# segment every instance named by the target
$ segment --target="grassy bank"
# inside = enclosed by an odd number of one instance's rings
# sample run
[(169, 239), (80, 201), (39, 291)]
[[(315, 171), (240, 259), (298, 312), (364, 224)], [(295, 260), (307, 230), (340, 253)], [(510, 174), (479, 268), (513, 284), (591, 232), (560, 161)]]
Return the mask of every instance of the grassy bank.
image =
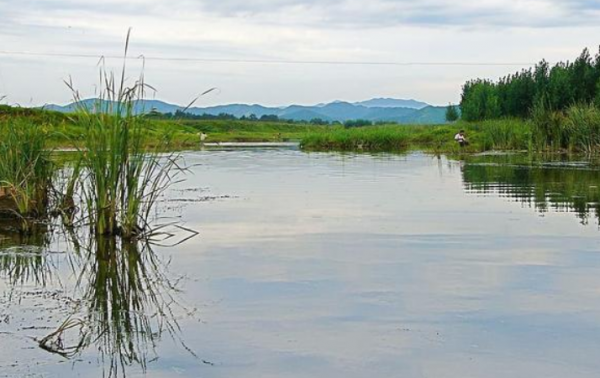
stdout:
[(183, 120), (181, 121), (154, 121), (156, 127), (160, 129), (169, 127), (179, 131), (180, 135), (177, 139), (181, 142), (188, 140), (195, 143), (198, 141), (197, 134), (201, 132), (208, 134), (206, 142), (267, 142), (290, 141), (299, 141), (304, 138), (307, 133), (312, 132), (321, 132), (326, 130), (329, 126), (322, 126), (303, 124), (292, 124), (280, 122), (243, 121), (239, 120)]
[[(396, 151), (408, 149), (422, 149), (439, 152), (454, 152), (459, 150), (453, 139), (456, 132), (461, 128), (465, 129), (471, 144), (465, 151), (475, 152), (493, 149), (514, 150), (530, 149), (532, 128), (529, 122), (514, 120), (487, 121), (475, 124), (460, 122), (455, 124), (434, 126), (428, 125), (382, 125), (347, 129), (342, 126), (324, 126), (270, 122), (231, 120), (178, 120), (140, 119), (145, 135), (145, 143), (158, 146), (167, 134), (170, 138), (172, 147), (179, 148), (194, 147), (199, 145), (201, 132), (207, 134), (206, 142), (262, 142), (301, 141), (303, 146), (308, 150), (375, 151)], [(49, 147), (67, 147), (84, 144), (86, 132), (81, 114), (66, 114), (36, 109), (19, 108), (0, 106), (0, 120), (7, 122), (28, 122), (43, 128), (46, 132)]]
[[(530, 119), (502, 119), (473, 122), (460, 121), (450, 125), (426, 126), (383, 126), (346, 129), (342, 127), (332, 127), (325, 131), (308, 133), (302, 141), (303, 147), (309, 150), (372, 151), (392, 151), (414, 149), (436, 152), (452, 153), (461, 152), (481, 152), (490, 150), (544, 152), (564, 152), (594, 154), (600, 153), (600, 109), (593, 105), (574, 105), (563, 111), (556, 111), (542, 103), (533, 108)], [(465, 129), (470, 145), (461, 149), (454, 140), (455, 132)]]
[[(451, 125), (415, 126), (396, 125), (355, 128), (333, 127), (316, 132), (309, 132), (302, 140), (302, 147), (308, 150), (375, 151), (383, 152), (416, 149), (434, 152), (442, 152), (453, 153), (461, 151), (466, 152), (478, 152), (490, 150), (526, 150), (530, 148), (531, 132), (531, 122), (516, 120), (499, 120), (476, 123), (459, 122)], [(461, 129), (465, 129), (470, 145), (461, 149), (454, 140), (454, 135)]]
[[(203, 133), (208, 135), (206, 142), (260, 142), (299, 141), (309, 132), (317, 132), (324, 130), (328, 126), (320, 126), (274, 122), (215, 120), (160, 120), (140, 118), (138, 121), (143, 123), (146, 144), (157, 145), (168, 135), (174, 147), (192, 147), (197, 146), (200, 140), (198, 134)], [(79, 146), (84, 143), (85, 131), (83, 119), (87, 116), (83, 114), (68, 114), (38, 109), (12, 107), (0, 104), (0, 121), (7, 123), (19, 122), (32, 124), (42, 128), (46, 131), (49, 147), (70, 147), (74, 144)]]
[[(437, 153), (478, 152), (493, 150), (526, 150), (534, 152), (598, 152), (600, 148), (600, 110), (592, 106), (573, 106), (565, 111), (557, 112), (542, 107), (534, 109), (531, 119), (505, 119), (470, 122), (461, 121), (452, 124), (438, 125), (383, 125), (349, 128), (341, 126), (323, 126), (277, 122), (230, 120), (174, 120), (136, 118), (144, 134), (144, 142), (149, 146), (159, 146), (167, 135), (172, 148), (192, 148), (199, 145), (201, 132), (207, 135), (206, 142), (267, 142), (300, 141), (304, 149), (311, 150), (367, 151), (400, 151), (410, 149), (418, 149)], [(48, 147), (68, 147), (84, 145), (86, 132), (84, 114), (69, 114), (33, 109), (0, 106), (0, 123), (9, 124), (17, 122), (21, 124), (29, 123), (44, 130)], [(459, 129), (465, 129), (470, 145), (462, 150), (455, 142), (453, 137)]]

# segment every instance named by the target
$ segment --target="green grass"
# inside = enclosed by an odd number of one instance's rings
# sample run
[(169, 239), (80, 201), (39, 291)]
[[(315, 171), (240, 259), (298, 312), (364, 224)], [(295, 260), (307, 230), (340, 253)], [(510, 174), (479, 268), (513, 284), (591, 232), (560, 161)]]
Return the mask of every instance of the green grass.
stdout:
[[(395, 151), (415, 149), (438, 153), (477, 152), (492, 150), (526, 150), (530, 147), (531, 124), (525, 121), (508, 119), (509, 120), (487, 121), (475, 124), (463, 122), (448, 125), (433, 125), (429, 126), (419, 125), (395, 125), (355, 128), (331, 127), (325, 131), (309, 132), (302, 140), (302, 147), (308, 150), (372, 151)], [(460, 129), (464, 129), (470, 145), (461, 149), (454, 140), (454, 136)]]
[[(533, 122), (513, 119), (486, 121), (478, 123), (461, 122), (442, 125), (382, 125), (347, 129), (341, 126), (322, 126), (273, 122), (262, 122), (219, 120), (159, 120), (137, 117), (137, 121), (144, 134), (144, 143), (148, 146), (160, 146), (165, 136), (169, 135), (171, 148), (193, 148), (200, 145), (200, 132), (208, 135), (206, 142), (267, 142), (300, 141), (304, 148), (314, 150), (398, 151), (408, 149), (422, 149), (434, 152), (477, 152), (491, 150), (527, 150), (531, 148)], [(21, 111), (14, 108), (12, 118), (24, 118), (43, 125), (48, 131), (49, 146), (84, 146), (87, 127), (81, 114), (64, 114), (34, 110)], [(453, 137), (459, 129), (465, 129), (471, 145), (462, 151), (455, 143)], [(5, 117), (10, 112), (4, 109)], [(111, 116), (106, 116), (108, 121)]]
[(52, 175), (52, 166), (46, 144), (46, 137), (47, 133), (44, 127), (35, 124), (26, 120), (19, 119), (11, 122), (4, 120), (0, 121), (0, 166), (0, 197), (3, 197), (4, 208), (0, 209), (6, 214), (18, 217), (22, 222), (22, 230), (27, 231), (30, 225), (29, 218), (43, 217), (47, 211), (48, 197)]
[[(218, 120), (159, 120), (140, 117), (138, 121), (143, 127), (145, 135), (145, 143), (149, 146), (159, 146), (166, 135), (170, 135), (172, 147), (194, 147), (199, 145), (200, 140), (198, 134), (203, 132), (208, 135), (206, 142), (266, 142), (299, 141), (308, 133), (326, 130), (329, 127), (304, 124), (292, 124), (280, 122), (238, 121)], [(66, 114), (39, 109), (19, 108), (0, 105), (0, 120), (10, 121), (23, 120), (42, 126), (47, 130), (47, 141), (49, 146), (56, 147), (65, 147), (80, 146), (85, 143), (85, 121), (80, 113)]]
[(369, 151), (398, 151), (406, 149), (410, 143), (410, 130), (406, 127), (380, 126), (366, 127), (346, 129), (340, 126), (335, 126), (323, 131), (312, 132), (307, 134), (302, 140), (302, 147), (309, 150), (329, 150), (352, 151), (366, 150)]
[[(257, 142), (300, 141), (308, 132), (316, 132), (328, 130), (329, 126), (321, 126), (302, 124), (294, 124), (275, 122), (239, 121), (241, 120), (186, 120), (177, 122), (175, 127), (182, 132), (192, 133), (194, 137), (193, 141), (198, 142), (197, 133), (203, 132), (208, 135), (206, 142)], [(169, 121), (158, 121), (158, 126)]]

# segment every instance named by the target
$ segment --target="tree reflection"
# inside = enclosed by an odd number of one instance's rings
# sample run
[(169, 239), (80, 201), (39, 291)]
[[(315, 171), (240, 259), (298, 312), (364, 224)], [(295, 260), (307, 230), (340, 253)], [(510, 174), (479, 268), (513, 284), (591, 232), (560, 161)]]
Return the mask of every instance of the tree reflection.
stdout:
[(541, 213), (550, 211), (563, 212), (574, 212), (583, 224), (587, 224), (590, 218), (600, 219), (600, 171), (587, 163), (583, 162), (556, 161), (543, 163), (535, 161), (524, 161), (514, 157), (474, 158), (465, 165), (463, 171), (463, 179), (467, 191), (479, 193), (493, 193), (531, 206)]

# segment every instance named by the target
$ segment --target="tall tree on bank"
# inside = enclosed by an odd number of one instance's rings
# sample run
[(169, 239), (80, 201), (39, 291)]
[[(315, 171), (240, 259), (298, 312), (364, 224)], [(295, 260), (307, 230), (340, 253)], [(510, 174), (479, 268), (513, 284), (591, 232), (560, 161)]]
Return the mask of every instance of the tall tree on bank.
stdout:
[(459, 118), (459, 113), (456, 106), (451, 104), (449, 104), (446, 110), (446, 112), (445, 117), (448, 122), (454, 122), (458, 120)]

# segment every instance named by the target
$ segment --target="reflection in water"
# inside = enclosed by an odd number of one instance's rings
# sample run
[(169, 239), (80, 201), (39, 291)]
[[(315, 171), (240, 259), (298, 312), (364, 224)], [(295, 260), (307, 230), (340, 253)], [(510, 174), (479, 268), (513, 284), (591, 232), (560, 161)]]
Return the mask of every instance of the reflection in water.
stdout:
[(600, 171), (594, 168), (587, 163), (567, 163), (557, 162), (537, 163), (533, 161), (523, 161), (523, 158), (507, 156), (502, 158), (496, 157), (492, 160), (485, 158), (471, 159), (464, 166), (463, 177), (467, 191), (479, 193), (495, 193), (499, 195), (534, 207), (537, 211), (544, 213), (549, 211), (566, 212), (574, 212), (584, 225), (593, 217), (600, 220)]
[[(100, 361), (104, 367), (104, 374), (111, 377), (125, 376), (127, 366), (138, 365), (145, 371), (149, 361), (156, 357), (155, 349), (162, 336), (166, 333), (177, 341), (187, 350), (193, 354), (184, 344), (180, 336), (180, 329), (173, 313), (173, 307), (180, 305), (175, 296), (176, 288), (166, 275), (167, 266), (159, 260), (148, 243), (133, 243), (114, 238), (91, 240), (84, 246), (72, 232), (65, 231), (74, 251), (68, 254), (68, 261), (77, 278), (74, 289), (80, 296), (70, 299), (74, 305), (66, 318), (56, 330), (37, 340), (41, 348), (48, 352), (76, 361), (87, 352), (96, 350)], [(52, 234), (48, 232), (37, 233), (24, 240), (13, 234), (0, 233), (0, 274), (11, 285), (30, 285), (43, 286), (48, 276), (52, 274), (52, 265), (47, 263), (47, 248)], [(31, 248), (21, 249), (9, 245), (39, 245), (38, 252), (31, 252)]]
[(157, 342), (165, 330), (171, 335), (177, 337), (179, 329), (170, 307), (175, 301), (171, 294), (173, 288), (169, 280), (162, 272), (163, 268), (150, 247), (146, 243), (140, 249), (137, 243), (117, 242), (114, 238), (97, 240), (95, 250), (90, 250), (85, 261), (85, 266), (81, 275), (89, 280), (84, 297), (87, 308), (86, 322), (89, 326), (89, 332), (86, 336), (88, 341), (94, 341), (101, 354), (102, 360), (108, 359), (111, 375), (118, 373), (119, 369), (133, 363), (139, 363), (145, 369), (149, 354), (153, 353)]
[[(0, 254), (15, 253), (15, 244), (31, 243), (52, 276), (42, 288), (31, 275), (21, 274), (9, 264), (0, 273), (0, 321), (0, 335), (4, 348), (0, 348), (0, 375), (57, 377), (66, 376), (95, 377), (105, 375), (141, 376), (145, 367), (151, 377), (268, 377), (361, 378), (369, 376), (501, 378), (506, 377), (597, 378), (600, 364), (593, 351), (600, 349), (600, 260), (597, 229), (580, 225), (571, 214), (541, 218), (532, 211), (493, 197), (499, 194), (546, 211), (574, 211), (578, 195), (585, 195), (583, 213), (594, 217), (594, 197), (584, 193), (598, 181), (589, 164), (523, 161), (516, 157), (470, 158), (465, 164), (420, 154), (393, 156), (306, 154), (293, 150), (242, 150), (185, 155), (195, 174), (164, 196), (165, 217), (175, 213), (192, 229), (202, 231), (202, 237), (171, 249), (127, 244), (117, 240), (90, 241), (83, 235), (66, 237), (57, 226), (38, 239), (4, 238), (6, 248)], [(173, 271), (186, 275), (186, 299), (203, 308), (201, 325), (174, 304), (177, 281), (168, 282)], [(179, 321), (189, 346), (215, 365), (188, 358), (185, 347), (171, 348), (170, 334), (179, 341)], [(492, 196), (465, 194), (464, 185), (472, 192), (491, 192)], [(162, 265), (172, 253), (175, 257), (169, 266)], [(27, 266), (26, 253), (17, 266)], [(6, 299), (11, 289), (15, 299)]]
[(52, 269), (46, 256), (45, 251), (49, 245), (51, 240), (51, 234), (47, 225), (41, 224), (36, 225), (37, 232), (24, 234), (13, 228), (13, 221), (0, 221), (0, 276), (9, 280), (12, 285), (31, 283), (37, 286), (45, 286), (52, 273)]

